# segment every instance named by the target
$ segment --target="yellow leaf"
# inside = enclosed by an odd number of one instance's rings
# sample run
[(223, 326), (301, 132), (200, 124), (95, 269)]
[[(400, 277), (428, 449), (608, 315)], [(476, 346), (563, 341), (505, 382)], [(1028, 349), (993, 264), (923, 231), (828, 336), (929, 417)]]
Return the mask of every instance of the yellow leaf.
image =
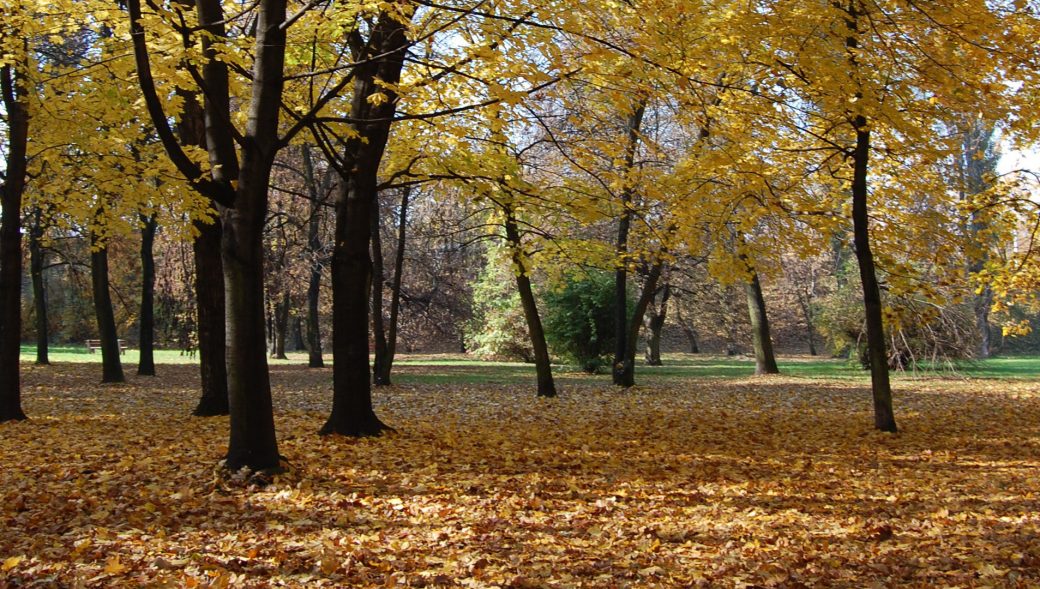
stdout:
[(24, 560), (25, 556), (14, 556), (5, 560), (1, 566), (0, 564), (0, 571), (6, 572), (11, 570)]
[(122, 564), (118, 555), (116, 555), (107, 560), (103, 572), (109, 574), (119, 574), (127, 570), (127, 567)]

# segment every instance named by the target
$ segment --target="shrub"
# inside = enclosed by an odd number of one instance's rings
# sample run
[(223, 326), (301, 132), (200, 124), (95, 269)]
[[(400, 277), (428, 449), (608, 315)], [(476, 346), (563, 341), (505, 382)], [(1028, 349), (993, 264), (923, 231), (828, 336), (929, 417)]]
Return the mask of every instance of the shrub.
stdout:
[(577, 364), (586, 372), (597, 373), (603, 365), (609, 365), (609, 355), (615, 342), (614, 315), (616, 306), (614, 299), (614, 274), (606, 271), (598, 270), (573, 274), (560, 285), (544, 294), (545, 308), (544, 312), (546, 339), (553, 352), (566, 360)]

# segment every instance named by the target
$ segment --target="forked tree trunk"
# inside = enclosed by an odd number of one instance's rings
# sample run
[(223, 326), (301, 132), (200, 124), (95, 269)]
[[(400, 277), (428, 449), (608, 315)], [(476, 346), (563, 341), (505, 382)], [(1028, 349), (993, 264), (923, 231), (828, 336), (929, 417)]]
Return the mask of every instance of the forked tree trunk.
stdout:
[[(370, 34), (367, 53), (354, 70), (354, 93), (351, 109), (357, 135), (346, 140), (341, 168), (347, 172), (340, 182), (336, 196), (336, 221), (332, 276), (333, 292), (333, 339), (334, 355), (333, 374), (334, 390), (332, 411), (320, 433), (356, 436), (377, 435), (388, 428), (375, 414), (372, 403), (368, 353), (369, 308), (371, 281), (370, 237), (372, 208), (378, 195), (377, 173), (388, 139), (397, 101), (392, 87), (399, 82), (408, 41), (405, 24), (385, 13), (381, 13)], [(385, 100), (368, 100), (375, 93), (383, 93)]]
[(756, 362), (756, 375), (771, 374), (778, 374), (779, 370), (776, 361), (771, 340), (771, 333), (763, 293), (757, 272), (751, 267), (751, 280), (745, 283), (744, 287), (752, 330), (752, 338)]
[(522, 250), (522, 243), (517, 221), (513, 209), (504, 205), (506, 239), (510, 249), (513, 268), (512, 269), (516, 276), (516, 283), (529, 333), (535, 361), (537, 380), (537, 397), (553, 397), (557, 396), (551, 368), (551, 364), (544, 332)]
[(141, 246), (142, 274), (142, 290), (140, 306), (139, 331), (139, 346), (140, 354), (137, 375), (155, 376), (155, 372), (153, 348), (154, 348), (154, 298), (155, 268), (153, 252), (153, 245), (157, 227), (156, 216), (153, 214), (148, 216), (142, 215)]
[(118, 383), (125, 382), (120, 356), (120, 351), (109, 287), (109, 276), (107, 244), (101, 243), (97, 235), (91, 231), (91, 272), (93, 301), (101, 347), (103, 368), (102, 383)]
[(644, 284), (641, 294), (634, 307), (632, 315), (626, 328), (626, 339), (629, 343), (626, 347), (626, 355), (623, 360), (623, 369), (620, 373), (620, 381), (614, 383), (626, 387), (634, 386), (634, 367), (639, 331), (642, 326), (645, 312), (653, 298), (657, 288), (657, 283), (663, 271), (663, 265), (660, 261), (652, 266)]
[(245, 129), (240, 133), (232, 127), (230, 79), (227, 63), (218, 57), (218, 43), (227, 37), (222, 3), (218, 0), (196, 0), (199, 27), (206, 33), (199, 36), (204, 61), (200, 71), (205, 92), (206, 147), (211, 164), (208, 175), (187, 156), (173, 134), (153, 79), (139, 0), (126, 0), (138, 80), (151, 120), (170, 159), (197, 190), (219, 206), (223, 224), (221, 243), (225, 291), (230, 431), (225, 467), (231, 470), (275, 471), (281, 468), (275, 433), (271, 392), (264, 344), (262, 236), (267, 207), (271, 168), (280, 143), (278, 128), (284, 83), (286, 0), (257, 0), (253, 25), (253, 66)]
[(15, 65), (7, 64), (0, 68), (0, 92), (6, 113), (7, 132), (6, 166), (0, 201), (0, 321), (0, 422), (11, 420), (22, 420), (26, 418), (21, 406), (20, 374), (22, 253), (21, 248), (21, 209), (26, 179), (29, 114), (27, 103), (27, 86), (15, 70)]
[(42, 222), (42, 210), (36, 206), (33, 211), (33, 223), (29, 233), (30, 270), (33, 294), (37, 347), (35, 364), (40, 365), (49, 365), (49, 331), (46, 286), (44, 274), (45, 258), (42, 243), (44, 229)]
[(854, 237), (855, 250), (861, 278), (867, 331), (868, 357), (871, 371), (872, 391), (875, 416), (875, 426), (878, 430), (893, 432), (897, 431), (893, 408), (883, 324), (882, 305), (869, 238), (867, 174), (870, 145), (870, 132), (865, 118), (861, 115), (855, 118), (856, 144), (854, 155), (854, 172), (852, 184)]

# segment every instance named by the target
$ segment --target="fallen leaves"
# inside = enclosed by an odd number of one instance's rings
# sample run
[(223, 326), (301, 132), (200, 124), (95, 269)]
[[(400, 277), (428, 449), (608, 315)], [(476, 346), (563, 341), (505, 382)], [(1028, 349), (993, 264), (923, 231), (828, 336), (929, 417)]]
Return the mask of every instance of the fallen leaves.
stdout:
[(329, 371), (280, 366), (273, 371), (281, 450), (294, 469), (265, 488), (224, 484), (213, 475), (225, 445), (227, 420), (188, 418), (196, 393), (194, 367), (163, 366), (161, 386), (143, 377), (123, 386), (103, 386), (74, 366), (27, 370), (26, 408), (33, 420), (0, 427), (0, 583), (33, 585), (237, 587), (242, 586), (584, 587), (760, 586), (1030, 586), (1040, 583), (1040, 502), (1037, 497), (1040, 438), (1040, 387), (1029, 383), (906, 382), (896, 400), (903, 432), (893, 436), (872, 431), (867, 387), (793, 379), (732, 381), (678, 380), (625, 392), (594, 382), (567, 386), (558, 400), (535, 399), (531, 387), (422, 385), (376, 390), (377, 412), (401, 432), (372, 440), (316, 436), (330, 396)]

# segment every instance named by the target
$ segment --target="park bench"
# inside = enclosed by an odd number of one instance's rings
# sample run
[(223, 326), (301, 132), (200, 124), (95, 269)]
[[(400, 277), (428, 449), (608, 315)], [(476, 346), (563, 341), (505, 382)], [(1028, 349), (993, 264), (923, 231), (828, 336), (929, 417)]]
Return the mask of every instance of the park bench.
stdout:
[[(89, 353), (93, 354), (96, 350), (101, 348), (101, 339), (89, 339), (85, 342)], [(120, 339), (116, 341), (118, 341), (118, 345), (120, 352), (120, 354), (124, 354), (127, 349), (127, 346), (125, 340)]]

